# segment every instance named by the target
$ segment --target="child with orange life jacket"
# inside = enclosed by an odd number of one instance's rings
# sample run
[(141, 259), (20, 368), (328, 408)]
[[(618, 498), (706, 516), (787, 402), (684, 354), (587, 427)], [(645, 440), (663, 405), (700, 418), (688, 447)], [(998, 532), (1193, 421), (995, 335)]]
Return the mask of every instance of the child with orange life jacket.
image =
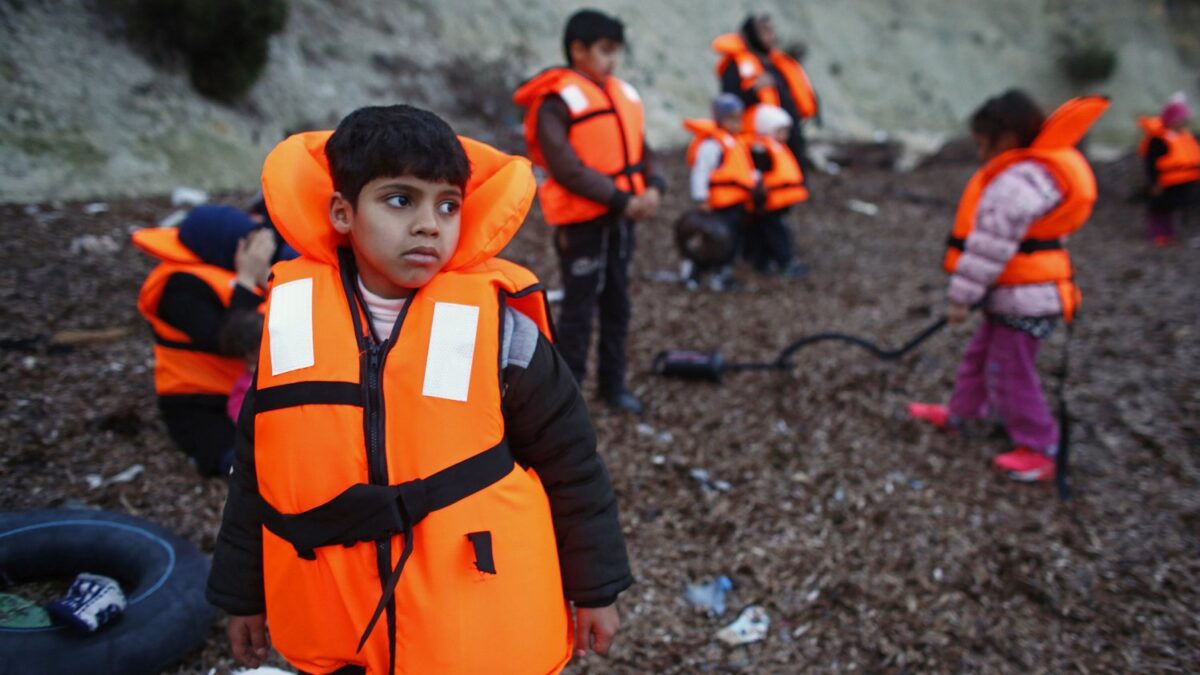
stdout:
[(245, 367), (241, 355), (225, 351), (217, 338), (225, 322), (239, 311), (254, 311), (261, 303), (270, 265), (277, 254), (275, 235), (269, 228), (262, 228), (245, 213), (230, 205), (201, 205), (189, 213), (179, 227), (145, 228), (133, 234), (133, 244), (160, 261), (144, 282), (137, 306), (154, 331), (155, 381), (159, 408), (171, 439), (190, 457), (204, 476), (226, 475), (232, 458), (234, 427), (225, 413), (231, 389)]
[(792, 126), (792, 118), (778, 106), (759, 104), (754, 118), (755, 126), (749, 145), (756, 178), (756, 186), (751, 206), (751, 214), (744, 232), (744, 255), (757, 271), (765, 274), (777, 273), (790, 278), (797, 278), (807, 274), (807, 267), (794, 259), (792, 239), (785, 217), (791, 207), (808, 199), (808, 191), (798, 162), (786, 143)]
[(809, 165), (802, 123), (810, 119), (819, 119), (819, 103), (811, 82), (797, 59), (777, 48), (778, 39), (770, 15), (760, 14), (747, 16), (738, 32), (719, 36), (712, 42), (712, 48), (720, 57), (716, 69), (722, 92), (738, 95), (746, 106), (744, 129), (755, 130), (755, 119), (761, 105), (771, 105), (782, 108), (794, 121), (784, 141), (806, 171)]
[(1064, 240), (1088, 220), (1098, 192), (1089, 163), (1074, 146), (1109, 105), (1103, 97), (1084, 97), (1067, 102), (1047, 120), (1038, 106), (1023, 91), (1011, 90), (986, 102), (971, 118), (971, 128), (983, 165), (971, 179), (961, 200), (943, 266), (950, 275), (948, 319), (955, 324), (967, 320), (969, 308), (983, 302), (984, 320), (966, 349), (948, 405), (912, 403), (909, 414), (943, 428), (958, 428), (964, 420), (997, 414), (1017, 448), (996, 457), (993, 464), (1016, 481), (1043, 481), (1053, 479), (1060, 431), (1045, 401), (1035, 363), (1041, 340), (1050, 334), (1059, 316), (1071, 321), (1081, 300)]
[(1168, 102), (1157, 117), (1142, 117), (1137, 121), (1145, 133), (1137, 151), (1143, 158), (1150, 187), (1150, 197), (1146, 221), (1148, 235), (1156, 245), (1166, 245), (1175, 239), (1175, 221), (1184, 207), (1200, 208), (1200, 143), (1185, 126), (1192, 113), (1183, 93), (1176, 93)]
[(689, 119), (684, 121), (684, 127), (695, 135), (687, 151), (687, 159), (690, 166), (690, 195), (697, 208), (710, 212), (721, 219), (727, 227), (734, 243), (726, 259), (704, 265), (694, 264), (686, 278), (690, 287), (695, 287), (702, 274), (709, 272), (715, 273), (710, 280), (714, 290), (722, 290), (728, 284), (731, 265), (737, 253), (747, 207), (751, 201), (755, 185), (754, 171), (747, 146), (739, 137), (742, 127), (743, 105), (739, 98), (730, 94), (721, 94), (712, 101), (712, 120)]
[(581, 385), (585, 380), (593, 319), (599, 314), (597, 378), (599, 395), (612, 409), (641, 414), (643, 404), (627, 389), (625, 349), (630, 319), (629, 270), (634, 248), (634, 222), (654, 217), (667, 182), (656, 173), (653, 153), (645, 140), (643, 103), (635, 87), (612, 75), (625, 42), (623, 25), (618, 19), (594, 10), (581, 10), (570, 17), (564, 29), (563, 45), (568, 65), (546, 69), (519, 87), (512, 100), (526, 109), (525, 136), (531, 160), (549, 174), (537, 193), (546, 222), (555, 228), (554, 241), (560, 264), (564, 296), (561, 304), (556, 345)]
[(255, 383), (247, 395), (238, 427), (237, 455), (208, 585), (208, 599), (231, 614), (228, 631), (234, 655), (244, 665), (257, 666), (267, 654), (267, 624), (273, 645), (295, 668), (314, 673), (394, 673), (558, 672), (575, 653), (606, 652), (618, 627), (615, 597), (632, 583), (614, 497), (583, 399), (568, 368), (550, 342), (546, 299), (537, 278), (525, 268), (495, 257), (521, 226), (536, 188), (528, 162), (456, 135), (438, 116), (408, 106), (358, 109), (332, 132), (307, 132), (284, 140), (267, 158), (262, 176), (265, 196), (276, 226), (302, 257), (275, 266)]

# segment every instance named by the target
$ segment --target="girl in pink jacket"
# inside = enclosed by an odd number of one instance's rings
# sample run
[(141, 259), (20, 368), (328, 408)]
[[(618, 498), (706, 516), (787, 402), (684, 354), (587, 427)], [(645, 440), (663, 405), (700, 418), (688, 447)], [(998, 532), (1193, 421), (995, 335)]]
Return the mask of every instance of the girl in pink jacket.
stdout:
[[(998, 278), (1021, 248), (1031, 226), (1064, 203), (1064, 188), (1047, 165), (1033, 157), (1015, 160), (987, 183), (978, 202), (971, 231), (961, 244), (962, 251), (950, 277), (948, 291), (950, 323), (966, 321), (970, 307), (982, 302), (984, 320), (969, 344), (958, 371), (949, 404), (911, 403), (910, 415), (944, 428), (956, 428), (968, 419), (998, 415), (1017, 449), (995, 457), (994, 465), (1019, 481), (1052, 480), (1060, 432), (1044, 397), (1035, 363), (1041, 340), (1050, 334), (1064, 310), (1062, 295), (1056, 282), (997, 286)], [(1046, 116), (1024, 92), (1013, 90), (987, 101), (971, 118), (971, 128), (980, 158), (985, 164), (1006, 152), (1029, 147), (1042, 129)]]

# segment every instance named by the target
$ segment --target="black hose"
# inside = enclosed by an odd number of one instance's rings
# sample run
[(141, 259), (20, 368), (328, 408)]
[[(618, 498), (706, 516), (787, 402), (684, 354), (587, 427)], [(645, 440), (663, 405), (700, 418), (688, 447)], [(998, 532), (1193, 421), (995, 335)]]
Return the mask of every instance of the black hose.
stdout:
[(792, 357), (796, 352), (805, 347), (819, 342), (830, 341), (840, 341), (860, 347), (882, 360), (896, 360), (908, 353), (946, 326), (948, 322), (945, 317), (941, 317), (898, 348), (894, 349), (886, 349), (862, 337), (838, 332), (827, 332), (801, 337), (783, 349), (773, 362), (738, 362), (725, 364), (725, 370), (787, 370), (793, 366)]

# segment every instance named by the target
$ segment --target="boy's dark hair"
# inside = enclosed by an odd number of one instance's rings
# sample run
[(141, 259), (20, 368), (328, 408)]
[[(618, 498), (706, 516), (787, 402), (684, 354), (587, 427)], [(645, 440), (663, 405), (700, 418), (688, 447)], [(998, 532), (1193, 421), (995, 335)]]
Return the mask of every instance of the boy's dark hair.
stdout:
[(1033, 99), (1021, 89), (1011, 89), (997, 96), (989, 99), (973, 113), (970, 122), (971, 132), (982, 136), (993, 142), (1006, 132), (1015, 133), (1021, 147), (1028, 147), (1038, 135), (1045, 121), (1045, 114)]
[(263, 315), (253, 309), (238, 309), (228, 313), (218, 330), (217, 337), (218, 348), (221, 354), (234, 357), (243, 358), (258, 352), (263, 331), (264, 321)]
[(573, 42), (579, 41), (586, 47), (590, 47), (600, 40), (606, 38), (622, 45), (625, 45), (624, 26), (619, 19), (596, 10), (590, 9), (583, 9), (578, 11), (569, 18), (564, 29), (563, 40), (564, 54), (569, 65), (573, 65), (570, 52), (570, 47)]
[(466, 153), (454, 132), (446, 122), (433, 113), (407, 105), (361, 107), (345, 117), (327, 141), (325, 147), (335, 190), (355, 206), (362, 187), (376, 178), (410, 175), (423, 180), (450, 183), (464, 189), (472, 171)]
[(758, 21), (770, 21), (770, 15), (766, 14), (749, 14), (743, 22), (740, 29), (744, 38), (753, 50), (764, 54), (770, 51), (763, 42), (759, 32), (758, 25)]

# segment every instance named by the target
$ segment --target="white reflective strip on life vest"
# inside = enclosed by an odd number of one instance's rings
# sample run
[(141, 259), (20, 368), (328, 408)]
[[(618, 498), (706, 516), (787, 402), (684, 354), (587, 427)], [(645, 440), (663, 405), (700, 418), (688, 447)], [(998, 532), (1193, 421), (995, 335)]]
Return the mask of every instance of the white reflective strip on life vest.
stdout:
[(738, 65), (739, 73), (741, 77), (746, 78), (754, 77), (758, 72), (758, 66), (748, 58), (740, 61)]
[(273, 376), (313, 366), (315, 362), (313, 330), (313, 279), (305, 278), (275, 286), (271, 291), (270, 311), (267, 321), (270, 341), (270, 356)]
[(422, 394), (426, 396), (458, 401), (467, 401), (477, 334), (479, 306), (437, 302), (434, 307)]
[(627, 98), (633, 102), (640, 102), (641, 100), (640, 95), (635, 87), (624, 81), (619, 81)]
[(559, 95), (567, 105), (572, 115), (578, 115), (585, 111), (589, 107), (586, 95), (582, 91), (577, 85), (572, 84), (560, 90)]

